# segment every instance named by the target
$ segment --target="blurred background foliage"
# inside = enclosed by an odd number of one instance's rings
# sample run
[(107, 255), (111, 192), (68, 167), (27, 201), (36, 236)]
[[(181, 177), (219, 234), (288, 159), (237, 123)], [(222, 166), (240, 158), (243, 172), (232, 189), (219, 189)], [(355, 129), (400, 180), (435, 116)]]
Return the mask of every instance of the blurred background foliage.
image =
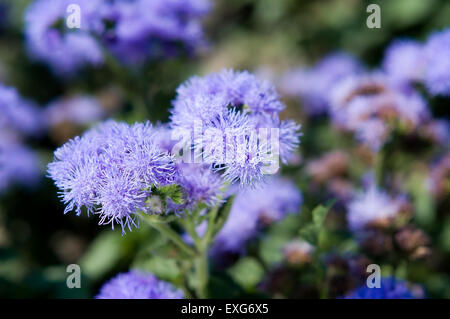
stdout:
[[(224, 68), (248, 69), (269, 78), (280, 74), (292, 67), (312, 64), (328, 53), (336, 50), (350, 52), (372, 67), (378, 66), (385, 48), (395, 38), (409, 37), (423, 41), (431, 31), (448, 26), (450, 19), (450, 2), (445, 0), (382, 0), (378, 1), (340, 0), (307, 1), (293, 0), (217, 0), (213, 11), (204, 22), (210, 46), (194, 58), (182, 57), (150, 64), (138, 69), (123, 69), (120, 65), (108, 64), (100, 69), (87, 69), (68, 81), (54, 76), (45, 65), (30, 60), (24, 47), (23, 13), (30, 0), (0, 0), (0, 82), (16, 87), (22, 95), (44, 105), (59, 97), (82, 92), (97, 96), (110, 110), (114, 118), (131, 122), (148, 118), (155, 122), (168, 120), (170, 103), (179, 84), (194, 74), (204, 74)], [(44, 297), (73, 298), (92, 297), (104, 281), (119, 272), (136, 266), (151, 271), (161, 278), (176, 283), (190, 278), (171, 257), (171, 252), (164, 239), (143, 224), (140, 229), (123, 236), (117, 231), (99, 227), (95, 218), (77, 217), (73, 214), (63, 215), (64, 206), (58, 200), (56, 189), (48, 178), (42, 177), (40, 187), (33, 189), (16, 187), (0, 197), (0, 297)], [(301, 215), (291, 216), (267, 229), (266, 236), (250, 245), (249, 254), (225, 269), (218, 269), (211, 280), (210, 295), (218, 297), (266, 296), (267, 291), (274, 291), (271, 296), (318, 297), (312, 288), (317, 281), (330, 280), (332, 287), (339, 287), (346, 278), (339, 266), (329, 267), (326, 274), (321, 268), (297, 269), (276, 266), (283, 261), (282, 246), (297, 236), (301, 225), (310, 218), (313, 208), (325, 200), (308, 194), (309, 181), (305, 178), (301, 167), (287, 167), (285, 173), (294, 178), (304, 194), (304, 203)], [(442, 252), (436, 257), (425, 262), (403, 261), (395, 265), (395, 271), (400, 274), (408, 269), (411, 277), (424, 284), (431, 297), (450, 297), (450, 218), (448, 202), (436, 209), (432, 199), (419, 189), (420, 170), (408, 171), (403, 167), (405, 174), (410, 174), (410, 189), (417, 194), (414, 204), (418, 213), (416, 220), (431, 235), (433, 244)], [(304, 137), (299, 151), (303, 158), (313, 157), (324, 151), (351, 145), (350, 140), (336, 136), (328, 125), (308, 122), (299, 105), (290, 101), (284, 114), (297, 119), (303, 126)], [(333, 213), (327, 219), (329, 227), (321, 234), (323, 249), (331, 249), (342, 255), (357, 251), (356, 243), (339, 229), (333, 228)], [(61, 131), (50, 134), (42, 139), (29, 141), (46, 164), (51, 160), (53, 150), (68, 138), (82, 131), (82, 126), (64, 135)], [(82, 289), (66, 289), (66, 264), (80, 263), (82, 271)], [(366, 6), (377, 2), (381, 7), (382, 28), (369, 30), (366, 25)], [(361, 176), (368, 165), (356, 158), (351, 161), (351, 176)], [(434, 101), (433, 113), (439, 117), (448, 113), (448, 101)], [(409, 159), (395, 157), (399, 162), (390, 164), (400, 169)], [(384, 260), (382, 268), (389, 270), (393, 262)], [(266, 293), (260, 293), (261, 281), (267, 286)], [(416, 156), (415, 152), (401, 155), (410, 158)], [(342, 291), (337, 288), (329, 295), (334, 296)], [(438, 208), (444, 212), (442, 221), (437, 212)]]

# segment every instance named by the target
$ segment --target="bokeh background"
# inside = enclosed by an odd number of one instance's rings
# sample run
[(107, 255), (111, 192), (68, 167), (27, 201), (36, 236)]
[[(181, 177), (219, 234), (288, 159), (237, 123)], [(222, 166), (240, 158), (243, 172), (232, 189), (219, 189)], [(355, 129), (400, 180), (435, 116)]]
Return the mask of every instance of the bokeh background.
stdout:
[[(246, 69), (274, 82), (292, 68), (313, 65), (329, 52), (342, 51), (352, 53), (371, 68), (379, 66), (386, 48), (393, 39), (407, 37), (423, 41), (433, 31), (450, 25), (450, 2), (443, 0), (403, 0), (389, 1), (330, 0), (316, 1), (284, 0), (216, 0), (204, 23), (208, 46), (192, 56), (180, 56), (157, 61), (145, 66), (144, 72), (124, 71), (121, 66), (109, 65), (94, 69), (86, 68), (74, 77), (63, 79), (57, 76), (44, 64), (29, 58), (24, 39), (24, 11), (31, 1), (17, 0), (0, 0), (0, 83), (17, 88), (21, 95), (33, 101), (43, 110), (59, 99), (81, 95), (94, 98), (101, 107), (97, 120), (109, 117), (130, 122), (148, 119), (155, 123), (168, 121), (170, 104), (177, 86), (192, 75), (204, 74), (225, 68)], [(406, 144), (396, 162), (390, 162), (401, 176), (410, 175), (408, 192), (413, 194), (412, 203), (417, 214), (413, 222), (429, 236), (431, 253), (426, 258), (417, 260), (404, 256), (372, 256), (361, 252), (354, 240), (339, 228), (339, 207), (330, 214), (330, 241), (328, 258), (324, 269), (287, 267), (282, 247), (296, 237), (303, 218), (316, 206), (332, 198), (319, 188), (312, 189), (306, 168), (308, 162), (331, 150), (341, 149), (350, 156), (348, 180), (358, 180), (369, 166), (351, 138), (337, 134), (325, 118), (308, 118), (299, 99), (282, 97), (288, 107), (284, 114), (302, 124), (303, 139), (298, 152), (299, 162), (286, 168), (282, 172), (292, 178), (303, 193), (304, 201), (302, 212), (267, 228), (264, 237), (250, 246), (248, 254), (224, 269), (218, 269), (212, 280), (212, 296), (219, 297), (259, 296), (264, 297), (319, 297), (320, 293), (313, 287), (317, 281), (327, 282), (330, 298), (347, 292), (351, 267), (374, 260), (382, 265), (382, 269), (423, 285), (430, 297), (450, 298), (450, 210), (448, 194), (438, 200), (420, 186), (426, 178), (427, 166), (446, 146), (431, 147), (417, 143)], [(140, 267), (153, 272), (163, 279), (172, 280), (184, 275), (171, 261), (162, 257), (147, 258), (163, 239), (144, 225), (140, 229), (123, 236), (119, 230), (113, 231), (106, 226), (98, 226), (96, 218), (63, 214), (64, 208), (57, 196), (57, 190), (50, 179), (45, 177), (45, 167), (52, 159), (54, 149), (92, 125), (68, 116), (40, 135), (27, 137), (26, 142), (39, 156), (42, 174), (35, 185), (13, 185), (0, 194), (0, 298), (92, 298), (105, 280), (132, 267)], [(78, 263), (82, 270), (82, 289), (68, 289), (66, 285), (66, 265)], [(366, 6), (377, 2), (381, 7), (382, 28), (377, 29), (366, 28)], [(431, 98), (429, 104), (432, 115), (441, 118), (448, 116), (449, 99)], [(354, 253), (359, 257), (350, 263), (347, 253)]]

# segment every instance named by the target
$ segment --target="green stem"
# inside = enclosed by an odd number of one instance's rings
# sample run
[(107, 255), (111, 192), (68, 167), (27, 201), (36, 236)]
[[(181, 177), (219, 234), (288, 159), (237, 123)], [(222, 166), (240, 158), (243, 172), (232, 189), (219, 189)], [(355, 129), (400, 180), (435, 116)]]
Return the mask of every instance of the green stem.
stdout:
[(197, 256), (195, 260), (195, 264), (197, 279), (196, 293), (198, 298), (203, 299), (207, 297), (207, 287), (209, 279), (208, 253), (208, 249), (203, 249)]
[(192, 256), (196, 256), (197, 254), (195, 250), (184, 242), (178, 234), (169, 226), (166, 223), (153, 221), (148, 218), (144, 219), (154, 228), (158, 230), (158, 231), (169, 239), (177, 246), (183, 251), (187, 254)]

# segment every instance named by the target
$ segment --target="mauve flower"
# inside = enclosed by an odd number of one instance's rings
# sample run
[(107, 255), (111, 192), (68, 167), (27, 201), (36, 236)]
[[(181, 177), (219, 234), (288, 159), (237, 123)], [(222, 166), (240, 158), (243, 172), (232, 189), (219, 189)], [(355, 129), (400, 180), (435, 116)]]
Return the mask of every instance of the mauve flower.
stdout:
[(425, 80), (425, 85), (431, 94), (436, 95), (450, 96), (450, 27), (441, 31), (433, 33), (427, 40), (424, 46), (425, 55), (426, 57)]
[[(37, 60), (42, 61), (50, 65), (55, 73), (60, 74), (69, 74), (74, 72), (87, 65), (96, 66), (101, 65), (104, 61), (101, 47), (92, 34), (103, 31), (101, 16), (102, 7), (106, 4), (104, 0), (37, 0), (28, 7), (25, 14), (25, 35), (28, 48), (30, 55)], [(80, 28), (69, 29), (66, 25), (66, 20), (69, 16), (66, 9), (72, 4), (80, 6), (80, 16), (81, 22)]]
[(311, 68), (300, 68), (289, 71), (284, 75), (280, 81), (280, 89), (283, 94), (300, 98), (307, 114), (311, 116), (319, 115), (328, 112), (329, 104), (329, 94), (331, 89), (336, 82), (348, 76), (360, 73), (363, 69), (359, 61), (349, 54), (339, 52), (328, 55)]
[(0, 131), (0, 194), (6, 191), (11, 186), (15, 184), (19, 184), (23, 186), (30, 187), (35, 186), (41, 175), (40, 160), (36, 153), (31, 150), (27, 146), (23, 145), (7, 132)]
[(176, 288), (170, 283), (157, 279), (153, 274), (133, 270), (126, 273), (122, 273), (111, 279), (101, 287), (99, 294), (94, 298), (99, 299), (183, 299), (184, 295), (182, 291)]
[(267, 174), (274, 174), (278, 168), (278, 155), (283, 162), (287, 161), (299, 143), (300, 127), (292, 121), (280, 121), (279, 112), (285, 108), (273, 86), (268, 81), (260, 81), (253, 75), (245, 71), (241, 72), (229, 70), (224, 70), (218, 73), (214, 73), (201, 77), (193, 77), (177, 89), (177, 96), (173, 103), (171, 125), (173, 129), (193, 136), (191, 140), (187, 140), (187, 149), (193, 144), (195, 153), (200, 156), (202, 160), (213, 165), (216, 169), (223, 172), (223, 176), (231, 183), (238, 182), (242, 185), (249, 185), (261, 180)]
[(348, 77), (336, 84), (331, 95), (331, 112), (333, 124), (341, 129), (354, 132), (357, 139), (370, 147), (373, 151), (377, 151), (385, 143), (393, 129), (397, 126), (401, 127), (406, 133), (410, 133), (417, 129), (422, 124), (427, 122), (430, 118), (430, 114), (424, 99), (410, 87), (404, 85), (400, 86), (392, 79), (381, 73), (374, 73), (352, 77)]
[(387, 74), (396, 80), (402, 82), (419, 82), (423, 80), (426, 62), (423, 45), (415, 41), (406, 39), (404, 40), (395, 40), (386, 50), (382, 65)]
[(369, 288), (366, 284), (360, 287), (351, 292), (347, 295), (342, 298), (346, 299), (420, 299), (424, 298), (424, 292), (422, 287), (418, 286), (413, 286), (406, 282), (401, 280), (399, 280), (394, 277), (388, 277), (386, 278), (382, 278), (380, 284), (380, 288)]
[(360, 231), (372, 224), (380, 223), (384, 223), (397, 216), (397, 214), (401, 211), (403, 203), (403, 198), (399, 197), (392, 197), (372, 184), (366, 191), (357, 193), (351, 201), (347, 205), (347, 219), (349, 226), (352, 231)]
[(105, 109), (101, 106), (96, 98), (85, 95), (74, 96), (74, 97), (58, 99), (50, 103), (45, 110), (45, 115), (47, 122), (51, 127), (67, 123), (72, 123), (78, 125), (84, 125), (101, 120), (105, 115)]
[(8, 129), (20, 132), (21, 133), (29, 135), (35, 135), (42, 132), (44, 125), (44, 119), (41, 110), (36, 105), (20, 96), (20, 95), (15, 88), (0, 84), (0, 127), (3, 129)]
[(113, 0), (103, 17), (111, 26), (103, 35), (106, 46), (125, 63), (139, 63), (149, 60), (177, 54), (181, 52), (190, 52), (205, 44), (201, 20), (210, 10), (212, 4), (207, 0), (136, 0), (132, 1), (122, 0)]
[(55, 151), (55, 160), (48, 165), (48, 173), (60, 190), (61, 197), (66, 206), (65, 213), (76, 209), (77, 215), (81, 214), (81, 208), (85, 207), (88, 213), (100, 214), (100, 224), (113, 223), (120, 224), (123, 232), (126, 227), (130, 229), (134, 225), (138, 213), (152, 213), (146, 201), (150, 195), (150, 191), (153, 186), (172, 184), (174, 180), (175, 168), (172, 156), (166, 152), (160, 150), (154, 142), (154, 130), (149, 123), (138, 123), (131, 126), (124, 123), (117, 123), (113, 121), (107, 121), (68, 142)]

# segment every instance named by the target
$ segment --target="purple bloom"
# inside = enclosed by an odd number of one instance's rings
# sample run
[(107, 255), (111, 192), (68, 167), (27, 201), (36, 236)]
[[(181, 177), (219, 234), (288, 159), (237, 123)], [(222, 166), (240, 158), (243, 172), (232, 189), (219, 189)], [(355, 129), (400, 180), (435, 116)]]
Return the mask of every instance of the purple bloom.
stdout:
[(66, 123), (73, 123), (79, 125), (83, 125), (98, 121), (104, 117), (105, 111), (95, 98), (88, 96), (81, 95), (65, 99), (59, 99), (49, 104), (46, 109), (45, 114), (48, 124), (53, 127), (54, 126)]
[(450, 96), (450, 30), (449, 28), (442, 31), (433, 33), (428, 39), (425, 45), (424, 49), (426, 57), (425, 84), (430, 93), (434, 95), (439, 95)]
[(332, 87), (336, 82), (348, 76), (360, 73), (362, 69), (361, 63), (352, 56), (344, 53), (335, 53), (327, 56), (318, 63), (313, 68), (301, 68), (287, 72), (281, 80), (280, 89), (284, 94), (301, 98), (307, 114), (311, 116), (322, 114), (328, 112), (329, 102), (329, 94)]
[(388, 75), (401, 82), (415, 82), (422, 81), (424, 74), (426, 63), (423, 47), (420, 43), (412, 40), (396, 40), (386, 50), (383, 62), (383, 67)]
[(200, 164), (196, 164), (178, 163), (177, 168), (177, 174), (176, 183), (181, 186), (184, 193), (184, 207), (190, 208), (199, 203), (203, 203), (211, 207), (212, 207), (220, 203), (221, 188), (223, 187), (223, 182), (220, 176), (216, 173), (212, 171), (210, 165)]
[(210, 11), (211, 3), (207, 0), (137, 0), (133, 1), (119, 0), (114, 0), (104, 18), (114, 26), (106, 31), (104, 37), (107, 46), (122, 60), (128, 63), (137, 63), (144, 62), (147, 58), (154, 59), (178, 53), (180, 44), (189, 52), (204, 44), (204, 37), (200, 20)]
[(95, 298), (98, 299), (183, 299), (184, 295), (182, 291), (176, 288), (170, 283), (158, 279), (152, 274), (133, 270), (126, 273), (122, 273), (113, 278), (103, 285), (99, 293)]
[(261, 226), (281, 220), (289, 213), (298, 213), (302, 202), (302, 196), (300, 191), (289, 181), (276, 177), (272, 177), (264, 184), (259, 188), (242, 190), (237, 194), (235, 199), (227, 221), (216, 237), (213, 247), (213, 252), (243, 252), (248, 241), (256, 235)]
[[(98, 66), (103, 63), (103, 54), (100, 46), (96, 41), (92, 34), (102, 31), (101, 13), (104, 0), (38, 0), (31, 4), (28, 8), (25, 15), (25, 30), (28, 48), (31, 55), (38, 60), (48, 63), (57, 74), (66, 74), (71, 73), (86, 65)], [(67, 9), (70, 4), (80, 5), (81, 27), (70, 29), (66, 27)]]
[(388, 277), (386, 278), (382, 278), (380, 284), (380, 288), (370, 288), (366, 285), (361, 286), (347, 295), (342, 298), (346, 299), (420, 299), (424, 298), (424, 294), (423, 289), (419, 286), (413, 287), (405, 281), (399, 280), (394, 277)]
[(237, 72), (230, 70), (224, 70), (218, 73), (214, 73), (201, 77), (193, 77), (177, 89), (177, 97), (173, 102), (171, 124), (175, 131), (180, 131), (192, 136), (192, 140), (186, 142), (192, 142), (196, 155), (200, 154), (201, 159), (222, 171), (225, 178), (230, 182), (239, 181), (241, 185), (248, 185), (262, 179), (265, 174), (274, 173), (278, 168), (278, 156), (282, 155), (281, 160), (285, 162), (299, 144), (299, 132), (300, 126), (291, 121), (279, 121), (279, 112), (285, 108), (273, 86), (268, 82), (259, 80), (253, 75), (245, 71)]
[(374, 73), (353, 77), (349, 77), (337, 83), (331, 95), (331, 113), (333, 123), (339, 128), (356, 133), (356, 138), (371, 147), (373, 151), (377, 151), (385, 142), (393, 128), (399, 124), (408, 133), (417, 129), (419, 125), (429, 121), (430, 115), (427, 106), (423, 98), (411, 88), (407, 86), (398, 86), (392, 79), (381, 73)]
[(88, 213), (95, 213), (100, 215), (100, 224), (111, 223), (113, 227), (115, 223), (121, 224), (123, 232), (126, 226), (131, 230), (131, 226), (135, 225), (136, 213), (152, 213), (146, 203), (152, 186), (166, 185), (174, 182), (175, 168), (172, 157), (167, 153), (160, 150), (154, 142), (154, 131), (150, 123), (129, 125), (112, 121), (108, 121), (86, 132), (83, 136), (74, 138), (55, 151), (55, 161), (48, 166), (49, 176), (54, 180), (56, 185), (61, 191), (61, 197), (66, 206), (65, 213), (76, 209), (77, 215), (81, 214), (81, 207), (85, 207)]
[(395, 217), (401, 210), (403, 202), (403, 198), (393, 198), (386, 193), (376, 188), (375, 184), (370, 186), (365, 192), (361, 192), (355, 195), (353, 199), (347, 204), (347, 219), (349, 226), (352, 231), (358, 231), (362, 230), (367, 226), (373, 223), (382, 222)]
[(17, 183), (26, 186), (34, 186), (37, 182), (41, 174), (40, 162), (38, 156), (31, 150), (17, 141), (12, 137), (9, 136), (7, 132), (0, 132), (0, 194), (4, 192), (12, 185)]
[(12, 87), (8, 87), (0, 84), (0, 127), (18, 131), (22, 133), (31, 135), (41, 133), (43, 126), (43, 118), (41, 110), (31, 102), (26, 100), (20, 96), (16, 89)]

